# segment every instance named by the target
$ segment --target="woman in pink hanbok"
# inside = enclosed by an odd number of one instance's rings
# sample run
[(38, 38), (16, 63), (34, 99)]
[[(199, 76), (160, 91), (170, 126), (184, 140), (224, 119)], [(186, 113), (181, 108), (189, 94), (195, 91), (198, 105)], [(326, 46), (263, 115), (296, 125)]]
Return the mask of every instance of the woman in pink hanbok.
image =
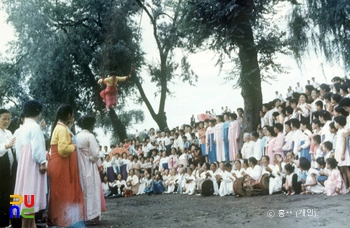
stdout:
[(231, 113), (230, 115), (230, 119), (231, 121), (229, 125), (228, 137), (229, 143), (229, 149), (230, 161), (235, 161), (236, 159), (236, 154), (238, 153), (239, 147), (240, 128), (240, 124), (238, 120), (237, 121), (237, 116), (235, 113)]
[(337, 161), (333, 158), (328, 158), (326, 162), (327, 162), (327, 169), (330, 170), (328, 177), (328, 179), (324, 182), (325, 188), (325, 194), (328, 196), (332, 196), (340, 194), (345, 194), (348, 192), (345, 185), (339, 170), (335, 167), (337, 167)]
[[(24, 105), (23, 111), (25, 118), (24, 124), (22, 126), (21, 130), (17, 136), (16, 144), (16, 148), (20, 148), (15, 188), (15, 193), (22, 196), (27, 195), (32, 196), (31, 201), (33, 212), (31, 215), (41, 210), (46, 209), (46, 192), (47, 188), (46, 161), (46, 152), (44, 135), (38, 123), (41, 117), (41, 112), (43, 107), (37, 100), (29, 100)], [(22, 227), (36, 227), (34, 218), (26, 218), (22, 217)], [(19, 205), (20, 211), (26, 207), (23, 203)]]
[(274, 156), (276, 154), (283, 155), (283, 148), (282, 150), (284, 143), (285, 139), (285, 135), (283, 133), (283, 125), (279, 123), (278, 123), (274, 125), (274, 131), (277, 136), (276, 135), (275, 146), (273, 149)]
[(178, 162), (179, 156), (178, 156), (176, 148), (172, 148), (171, 151), (171, 155), (169, 156), (168, 163), (168, 168), (169, 170), (173, 168), (177, 168), (178, 166)]
[(266, 155), (269, 156), (270, 160), (269, 163), (273, 165), (274, 156), (274, 152), (273, 150), (276, 146), (276, 134), (273, 127), (269, 126), (267, 129), (267, 132), (266, 132), (269, 139), (266, 144)]
[(349, 150), (347, 147), (347, 142), (346, 134), (347, 130), (345, 129), (346, 123), (346, 117), (344, 116), (337, 116), (335, 117), (334, 118), (334, 124), (336, 129), (338, 129), (337, 134), (336, 140), (335, 155), (335, 159), (337, 160), (339, 169), (345, 184), (349, 191), (350, 189), (350, 155)]

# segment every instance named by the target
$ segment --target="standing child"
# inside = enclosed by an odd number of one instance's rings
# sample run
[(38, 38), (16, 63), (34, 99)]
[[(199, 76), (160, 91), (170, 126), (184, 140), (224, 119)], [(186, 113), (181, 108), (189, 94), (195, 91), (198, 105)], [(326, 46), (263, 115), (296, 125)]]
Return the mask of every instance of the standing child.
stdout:
[(121, 173), (120, 169), (121, 163), (121, 159), (119, 154), (117, 154), (119, 153), (115, 154), (114, 164), (113, 168), (114, 166), (114, 171), (116, 175), (120, 174)]
[(153, 163), (153, 169), (155, 169), (159, 168), (160, 157), (158, 153), (159, 153), (157, 149), (153, 149), (152, 152), (152, 156), (154, 160)]
[(331, 141), (333, 146), (333, 151), (335, 151), (336, 147), (337, 137), (337, 133), (338, 129), (336, 128), (335, 127), (335, 123), (333, 122), (332, 121), (329, 125), (330, 131), (331, 133), (329, 137), (329, 141)]
[(346, 188), (345, 184), (341, 176), (340, 171), (336, 169), (337, 165), (337, 161), (333, 158), (328, 158), (327, 161), (327, 169), (329, 169), (330, 170), (329, 177), (327, 181), (325, 181), (325, 194), (328, 196), (332, 196), (340, 194), (345, 194), (348, 192)]
[(204, 122), (200, 121), (202, 122), (199, 122), (199, 126), (198, 137), (200, 141), (200, 146), (202, 154), (205, 158), (206, 162), (208, 162), (207, 151), (208, 153), (207, 149), (206, 140), (206, 128), (204, 126)]
[(317, 158), (324, 157), (324, 152), (320, 149), (322, 149), (321, 142), (321, 136), (319, 135), (314, 135), (312, 139), (313, 139), (314, 148), (313, 152), (310, 152), (311, 156), (311, 160), (312, 168), (317, 168), (317, 161), (316, 163)]
[(162, 157), (160, 159), (159, 170), (161, 170), (161, 168), (164, 168), (166, 171), (168, 168), (169, 157), (166, 155), (166, 151), (163, 151), (162, 153)]
[(171, 150), (171, 154), (168, 159), (168, 169), (177, 168), (178, 158), (178, 156), (176, 148), (172, 148)]
[(322, 149), (325, 153), (325, 158), (324, 156), (325, 160), (326, 160), (331, 157), (335, 158), (334, 157), (334, 155), (332, 143), (329, 141), (325, 141), (322, 146)]

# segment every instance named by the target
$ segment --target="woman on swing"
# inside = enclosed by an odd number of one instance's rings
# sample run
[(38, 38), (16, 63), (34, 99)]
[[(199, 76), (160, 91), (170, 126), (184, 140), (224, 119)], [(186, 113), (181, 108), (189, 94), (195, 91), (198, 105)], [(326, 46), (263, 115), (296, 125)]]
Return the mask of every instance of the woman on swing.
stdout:
[(115, 108), (117, 104), (118, 92), (117, 83), (125, 81), (132, 76), (131, 75), (133, 69), (132, 67), (130, 74), (128, 76), (120, 77), (122, 76), (117, 76), (116, 72), (111, 72), (108, 76), (107, 78), (99, 79), (98, 82), (100, 84), (104, 83), (106, 85), (106, 89), (105, 90), (101, 91), (100, 95), (106, 105), (106, 107), (107, 111), (110, 107)]

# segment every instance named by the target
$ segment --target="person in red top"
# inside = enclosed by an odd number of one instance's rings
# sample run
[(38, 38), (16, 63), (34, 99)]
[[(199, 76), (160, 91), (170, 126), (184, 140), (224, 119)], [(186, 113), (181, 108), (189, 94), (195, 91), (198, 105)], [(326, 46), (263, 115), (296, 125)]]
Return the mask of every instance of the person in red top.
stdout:
[(124, 143), (123, 147), (128, 150), (130, 146), (131, 145), (129, 140), (128, 139), (124, 139)]
[(131, 71), (130, 74), (128, 76), (120, 77), (121, 76), (116, 76), (116, 72), (112, 72), (108, 77), (103, 79), (99, 79), (98, 82), (99, 84), (103, 84), (102, 83), (106, 85), (106, 89), (105, 89), (102, 91), (101, 91), (100, 95), (103, 101), (106, 105), (107, 110), (108, 109), (112, 107), (113, 108), (115, 108), (117, 104), (118, 95), (118, 91), (117, 84), (119, 82), (127, 81), (126, 80), (131, 77)]

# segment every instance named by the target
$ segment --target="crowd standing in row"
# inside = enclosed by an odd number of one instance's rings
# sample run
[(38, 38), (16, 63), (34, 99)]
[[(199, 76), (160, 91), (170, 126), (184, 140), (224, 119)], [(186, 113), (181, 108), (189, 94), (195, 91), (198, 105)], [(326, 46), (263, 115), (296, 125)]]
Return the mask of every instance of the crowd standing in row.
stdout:
[[(5, 109), (0, 109), (0, 178), (2, 182), (0, 186), (0, 227), (9, 227), (10, 209), (10, 195), (14, 194), (23, 196), (24, 200), (19, 206), (19, 210), (11, 211), (16, 216), (11, 221), (11, 227), (19, 227), (32, 228), (36, 227), (35, 218), (26, 218), (18, 219), (22, 209), (27, 207), (27, 203), (32, 204), (33, 211), (27, 214), (29, 216), (47, 210), (47, 222), (48, 226), (71, 227), (85, 227), (85, 222), (94, 222), (100, 220), (102, 211), (107, 210), (98, 168), (101, 164), (98, 152), (98, 144), (93, 133), (95, 118), (91, 116), (84, 116), (77, 121), (82, 131), (76, 135), (71, 131), (74, 123), (74, 111), (70, 105), (62, 105), (58, 108), (50, 139), (46, 145), (42, 130), (45, 126), (45, 122), (38, 123), (41, 118), (42, 105), (37, 100), (29, 100), (24, 105), (21, 125), (13, 134), (7, 129), (11, 122), (11, 116), (9, 111)], [(28, 201), (25, 196), (35, 197)]]

